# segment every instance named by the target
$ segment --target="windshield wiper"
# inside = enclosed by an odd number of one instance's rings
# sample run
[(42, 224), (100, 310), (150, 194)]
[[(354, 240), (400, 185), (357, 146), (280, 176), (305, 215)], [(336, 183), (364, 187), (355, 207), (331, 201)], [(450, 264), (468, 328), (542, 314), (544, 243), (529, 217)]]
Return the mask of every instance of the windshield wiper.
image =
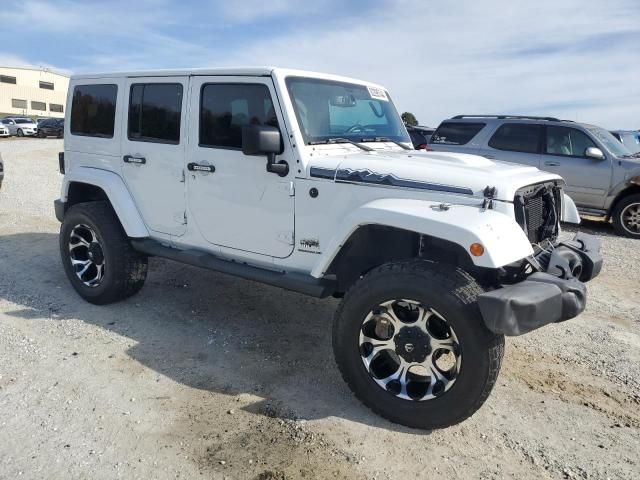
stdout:
[(362, 141), (365, 142), (388, 142), (393, 143), (405, 150), (413, 150), (413, 148), (411, 148), (405, 145), (398, 141), (385, 137), (374, 137), (372, 138), (363, 138)]
[(374, 151), (375, 149), (349, 139), (345, 138), (338, 137), (336, 138), (330, 138), (325, 140), (309, 142), (309, 145), (334, 144), (349, 143), (365, 151)]

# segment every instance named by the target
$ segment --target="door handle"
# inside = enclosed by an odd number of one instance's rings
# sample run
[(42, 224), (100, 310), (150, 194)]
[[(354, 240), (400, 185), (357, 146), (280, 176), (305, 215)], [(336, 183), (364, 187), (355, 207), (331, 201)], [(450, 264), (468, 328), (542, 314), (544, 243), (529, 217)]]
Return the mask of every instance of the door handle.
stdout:
[(545, 161), (544, 164), (547, 166), (560, 166), (560, 162), (549, 161)]
[(146, 164), (146, 159), (143, 157), (138, 157), (130, 155), (126, 155), (122, 158), (125, 163), (129, 163), (133, 164), (140, 165)]
[(496, 158), (492, 155), (486, 154), (488, 155), (484, 155), (483, 154), (484, 158), (490, 159), (494, 159)]
[(197, 171), (207, 173), (211, 173), (215, 172), (215, 166), (211, 165), (198, 164), (192, 162), (187, 164), (187, 169), (190, 171)]

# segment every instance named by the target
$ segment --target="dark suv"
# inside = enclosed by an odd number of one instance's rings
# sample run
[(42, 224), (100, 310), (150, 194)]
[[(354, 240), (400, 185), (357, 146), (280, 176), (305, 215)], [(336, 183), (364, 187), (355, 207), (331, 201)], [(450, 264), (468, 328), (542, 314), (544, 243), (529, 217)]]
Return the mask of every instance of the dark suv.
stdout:
[(37, 132), (37, 136), (41, 138), (49, 137), (54, 136), (58, 138), (63, 138), (64, 132), (64, 119), (45, 119), (38, 123)]
[(415, 149), (420, 150), (428, 149), (428, 144), (432, 135), (436, 129), (430, 127), (418, 126), (405, 125), (405, 126), (410, 137), (413, 145)]
[(534, 117), (499, 115), (459, 115), (441, 123), (432, 136), (429, 145), (434, 151), (449, 151), (481, 155), (487, 158), (529, 165), (561, 175), (567, 183), (565, 190), (572, 198), (582, 214), (600, 217), (607, 220), (612, 219), (616, 232), (629, 237), (640, 238), (640, 155), (631, 151), (608, 131), (600, 127), (549, 117)]

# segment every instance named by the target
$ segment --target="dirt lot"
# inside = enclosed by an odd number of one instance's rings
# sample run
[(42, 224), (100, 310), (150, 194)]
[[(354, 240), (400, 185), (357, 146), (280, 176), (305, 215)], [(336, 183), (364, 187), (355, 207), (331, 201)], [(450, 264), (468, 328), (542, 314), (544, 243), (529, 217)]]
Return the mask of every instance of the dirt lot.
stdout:
[(608, 226), (588, 222), (582, 229), (597, 233), (604, 241), (605, 266), (602, 275), (590, 284), (588, 310), (577, 319), (542, 329), (524, 337), (508, 339), (503, 369), (497, 385), (485, 406), (467, 422), (444, 431), (419, 432), (392, 425), (371, 413), (351, 396), (333, 364), (329, 328), (336, 300), (318, 300), (187, 266), (153, 258), (145, 289), (129, 301), (101, 308), (82, 302), (67, 282), (60, 264), (52, 200), (58, 196), (61, 177), (57, 172), (57, 152), (63, 149), (61, 140), (0, 140), (6, 175), (0, 196), (0, 478), (89, 479), (136, 478), (292, 479), (357, 478), (554, 478), (640, 479), (640, 242), (616, 237)]

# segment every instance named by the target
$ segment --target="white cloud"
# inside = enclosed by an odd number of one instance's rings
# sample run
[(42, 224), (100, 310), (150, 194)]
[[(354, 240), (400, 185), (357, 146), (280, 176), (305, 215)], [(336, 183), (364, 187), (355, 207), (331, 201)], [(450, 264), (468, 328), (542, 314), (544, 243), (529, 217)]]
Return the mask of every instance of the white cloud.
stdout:
[[(262, 40), (243, 50), (231, 52), (225, 59), (228, 63), (273, 64), (326, 71), (375, 80), (389, 88), (399, 109), (414, 111), (422, 123), (436, 125), (444, 118), (461, 113), (503, 113), (552, 115), (597, 123), (610, 128), (638, 128), (640, 121), (633, 106), (640, 104), (640, 65), (635, 60), (638, 45), (637, 20), (639, 11), (632, 1), (622, 1), (604, 6), (598, 1), (568, 0), (562, 3), (549, 0), (534, 2), (493, 0), (486, 2), (460, 0), (456, 2), (395, 2), (367, 17), (342, 19), (329, 29), (324, 25), (313, 28), (310, 21), (295, 32), (270, 40)], [(628, 35), (636, 44), (611, 45), (621, 35)]]
[(232, 1), (224, 0), (220, 2), (215, 2), (217, 7), (225, 19), (236, 24), (243, 24), (252, 22), (258, 19), (267, 19), (282, 16), (295, 17), (304, 16), (308, 16), (313, 19), (313, 15), (329, 8), (332, 2), (329, 0), (300, 1), (296, 0), (248, 0)]
[[(596, 123), (609, 128), (640, 128), (637, 107), (640, 102), (640, 66), (636, 60), (640, 37), (637, 21), (640, 11), (637, 0), (616, 0), (604, 4), (599, 0), (486, 0), (429, 1), (387, 0), (376, 6), (364, 2), (360, 12), (356, 3), (349, 4), (349, 15), (338, 0), (319, 0), (312, 2), (273, 0), (216, 1), (188, 8), (170, 0), (113, 1), (96, 4), (77, 0), (63, 0), (53, 3), (36, 0), (23, 0), (0, 12), (0, 24), (16, 27), (25, 34), (49, 34), (75, 63), (66, 66), (76, 71), (265, 64), (324, 71), (368, 79), (388, 86), (399, 109), (413, 111), (423, 124), (437, 125), (442, 119), (460, 113), (502, 113), (551, 115)], [(79, 38), (78, 45), (63, 45), (71, 38)], [(33, 58), (26, 62), (37, 64), (47, 59)]]

